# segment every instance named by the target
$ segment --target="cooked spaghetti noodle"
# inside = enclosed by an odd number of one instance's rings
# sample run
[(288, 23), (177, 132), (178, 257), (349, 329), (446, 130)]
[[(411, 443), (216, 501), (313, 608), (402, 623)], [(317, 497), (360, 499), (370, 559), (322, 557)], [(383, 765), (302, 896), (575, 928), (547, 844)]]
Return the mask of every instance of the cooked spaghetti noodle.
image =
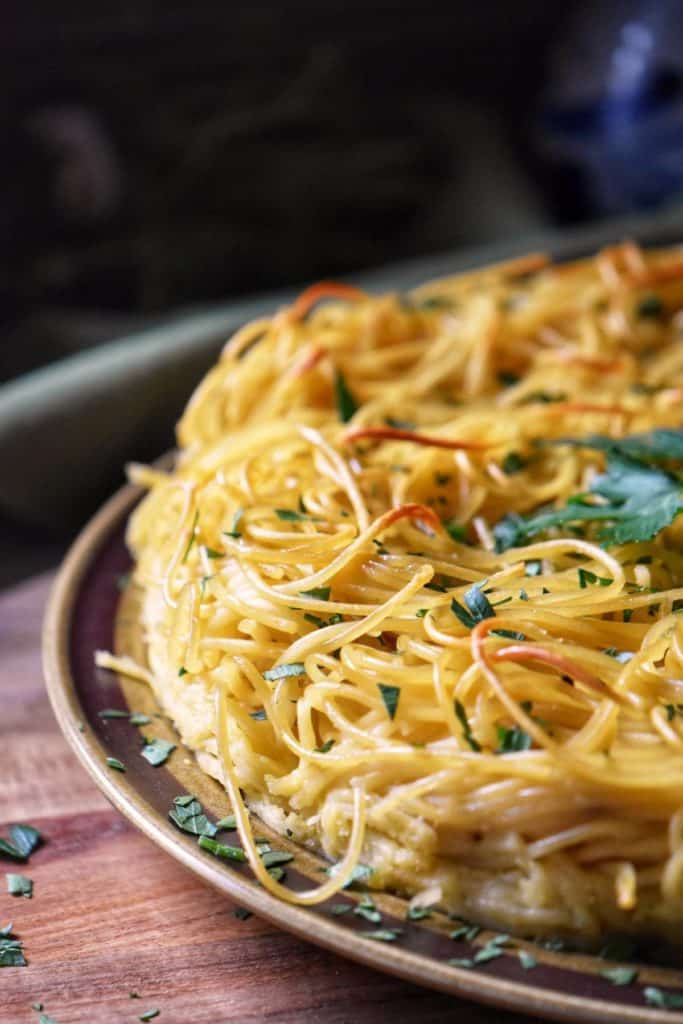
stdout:
[[(223, 781), (230, 795), (244, 848), (261, 884), (287, 900), (305, 904), (326, 898), (347, 881), (359, 862), (371, 869), (368, 885), (429, 898), (470, 919), (528, 934), (564, 933), (590, 938), (614, 929), (676, 936), (683, 924), (683, 616), (683, 517), (678, 519), (683, 415), (683, 250), (645, 252), (630, 242), (578, 263), (555, 266), (536, 256), (429, 284), (409, 294), (372, 296), (346, 286), (318, 284), (290, 307), (240, 329), (194, 394), (179, 425), (180, 456), (172, 473), (132, 466), (131, 476), (151, 491), (132, 517), (128, 535), (143, 601), (150, 682), (204, 769)], [(296, 894), (267, 874), (254, 844), (245, 804), (270, 824), (339, 863), (319, 889)], [(652, 437), (673, 450), (652, 455)]]

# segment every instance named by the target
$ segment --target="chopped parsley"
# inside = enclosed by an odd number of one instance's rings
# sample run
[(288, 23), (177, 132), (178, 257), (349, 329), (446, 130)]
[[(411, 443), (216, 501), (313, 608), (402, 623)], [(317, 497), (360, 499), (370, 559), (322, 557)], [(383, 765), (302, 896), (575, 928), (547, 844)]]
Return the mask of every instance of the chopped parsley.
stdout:
[(371, 939), (375, 941), (388, 942), (396, 941), (403, 929), (397, 928), (391, 929), (379, 929), (374, 931), (358, 933), (365, 938)]
[(502, 628), (499, 629), (491, 630), (491, 635), (496, 635), (496, 636), (521, 642), (526, 641), (526, 635), (520, 632)]
[(525, 575), (528, 577), (533, 577), (542, 575), (542, 564), (541, 560), (532, 560), (534, 559), (525, 561)]
[(440, 487), (445, 486), (450, 482), (452, 478), (452, 474), (449, 473), (435, 472), (434, 477), (435, 484)]
[(105, 719), (129, 719), (129, 712), (121, 709), (109, 708), (98, 711), (98, 717)]
[(201, 848), (217, 857), (233, 861), (242, 862), (246, 862), (246, 855), (240, 847), (219, 843), (208, 835), (204, 834), (199, 837), (198, 844)]
[(527, 592), (523, 589), (521, 589), (518, 596), (520, 601), (529, 601), (529, 597)]
[(479, 585), (474, 585), (464, 595), (464, 608), (454, 597), (451, 602), (451, 610), (465, 627), (471, 630), (478, 623), (488, 618), (495, 616), (495, 611), (488, 599), (481, 589)]
[[(371, 877), (374, 869), (370, 866), (359, 862), (355, 866), (352, 871), (351, 876), (342, 888), (346, 889), (360, 883), (367, 884)], [(325, 869), (325, 873), (333, 878), (339, 870), (339, 865), (335, 864)]]
[(526, 460), (518, 453), (513, 451), (508, 453), (505, 457), (502, 464), (503, 472), (507, 475), (513, 475), (522, 471), (527, 464)]
[(23, 859), (28, 858), (33, 851), (38, 847), (42, 840), (40, 832), (32, 826), (24, 824), (15, 824), (10, 826), (9, 832), (11, 844), (19, 853)]
[(286, 851), (268, 850), (262, 854), (262, 861), (264, 866), (268, 869), (286, 864), (290, 862), (294, 859), (294, 855), (291, 853)]
[(372, 923), (381, 923), (382, 916), (375, 906), (371, 898), (366, 895), (361, 900), (356, 907), (354, 907), (353, 913)]
[(597, 584), (600, 586), (608, 586), (614, 582), (613, 578), (599, 576), (592, 572), (583, 568), (580, 568), (576, 571), (578, 572), (579, 584), (580, 588), (584, 589), (589, 585)]
[(395, 717), (400, 697), (400, 687), (396, 686), (379, 683), (377, 684), (389, 718), (393, 720)]
[(252, 912), (240, 906), (236, 906), (233, 910), (233, 916), (239, 920), (247, 920), (252, 916)]
[(462, 727), (463, 737), (473, 751), (476, 752), (481, 752), (481, 746), (472, 733), (469, 721), (464, 707), (457, 697), (454, 701), (454, 709), (456, 716)]
[(476, 952), (473, 958), (475, 964), (486, 963), (503, 955), (503, 951), (502, 947), (509, 941), (509, 935), (505, 934), (500, 934), (495, 936)]
[(614, 985), (620, 987), (629, 985), (637, 978), (638, 972), (637, 968), (633, 967), (616, 967), (605, 969), (600, 971), (600, 975)]
[(188, 670), (183, 666), (181, 666), (178, 671), (178, 677), (182, 677), (188, 674)]
[(172, 752), (177, 748), (175, 744), (160, 738), (146, 741), (141, 752), (142, 756), (147, 760), (149, 764), (155, 767), (164, 764)]
[(20, 967), (27, 966), (27, 962), (23, 954), (23, 946), (22, 941), (12, 935), (12, 923), (0, 928), (0, 967)]
[(212, 548), (208, 546), (205, 546), (204, 549), (208, 558), (211, 559), (219, 559), (225, 557), (225, 553)]
[(683, 716), (683, 704), (667, 704), (665, 705), (667, 721), (671, 722), (677, 714), (678, 714)]
[(643, 991), (643, 995), (646, 1003), (651, 1006), (666, 1009), (676, 1009), (683, 1008), (683, 992), (672, 992), (664, 990), (654, 986), (648, 986)]
[(224, 534), (234, 539), (239, 539), (242, 535), (239, 527), (245, 511), (243, 508), (239, 508), (234, 515), (230, 531), (224, 531)]
[(466, 526), (455, 519), (452, 519), (444, 523), (444, 527), (449, 536), (454, 540), (461, 543), (465, 541), (466, 537)]
[(683, 459), (683, 431), (668, 430), (633, 436), (620, 441), (594, 436), (576, 441), (565, 439), (561, 442), (607, 451), (607, 471), (593, 479), (589, 492), (601, 500), (599, 504), (579, 504), (570, 501), (564, 507), (538, 512), (525, 517), (510, 512), (492, 528), (498, 553), (523, 544), (530, 538), (551, 528), (583, 522), (598, 521), (606, 523), (597, 538), (608, 545), (650, 540), (671, 523), (683, 508), (681, 497), (681, 482), (674, 476), (651, 463), (661, 461)]
[(450, 958), (447, 962), (449, 966), (452, 966), (461, 968), (470, 969), (474, 967), (474, 961), (470, 958)]
[(332, 748), (335, 742), (335, 739), (327, 739), (320, 747), (315, 748), (315, 752), (319, 753), (324, 754), (328, 753)]
[(519, 950), (518, 955), (519, 963), (524, 970), (534, 969), (538, 963), (537, 959), (530, 953), (524, 950)]
[(406, 919), (412, 921), (418, 921), (423, 920), (432, 916), (432, 909), (427, 907), (414, 906), (416, 907), (409, 907), (406, 913)]
[(192, 523), (189, 540), (183, 555), (182, 561), (185, 562), (196, 539), (196, 530), (199, 516), (199, 512), (197, 509)]
[(526, 751), (532, 746), (532, 737), (518, 726), (512, 728), (508, 728), (503, 726), (497, 726), (498, 747), (495, 754), (502, 754)]
[(426, 608), (420, 608), (416, 613), (416, 617), (419, 618), (424, 618), (428, 613), (428, 609)]
[(258, 721), (266, 721), (267, 717), (266, 712), (264, 708), (261, 708), (254, 711), (250, 712), (250, 716), (253, 720)]
[(339, 419), (343, 422), (349, 422), (357, 410), (358, 406), (351, 393), (347, 385), (342, 372), (335, 369), (334, 384), (336, 406)]
[(124, 763), (118, 759), (114, 757), (109, 756), (105, 758), (107, 766), (114, 770), (125, 773), (126, 769)]
[(407, 421), (388, 416), (389, 417), (385, 417), (385, 424), (391, 428), (395, 429), (412, 431), (416, 429), (416, 424), (411, 421)]
[(280, 508), (276, 508), (275, 512), (278, 518), (282, 521), (289, 522), (306, 521), (310, 521), (311, 517), (307, 514), (293, 509)]
[(136, 726), (140, 726), (148, 724), (151, 722), (151, 717), (143, 713), (138, 712), (134, 712), (130, 714), (129, 720), (130, 724)]
[(263, 673), (264, 679), (272, 682), (287, 677), (295, 677), (305, 674), (305, 669), (303, 663), (286, 663), (268, 670)]
[(334, 916), (341, 916), (349, 912), (353, 909), (351, 904), (345, 903), (336, 903), (331, 905), (329, 909), (331, 914)]
[(234, 830), (236, 827), (236, 816), (232, 814), (223, 818), (216, 822), (215, 827), (216, 830)]
[(212, 837), (216, 834), (217, 827), (206, 818), (201, 805), (195, 797), (189, 794), (174, 797), (173, 805), (168, 815), (171, 821), (180, 829), (192, 835)]
[(10, 895), (31, 898), (33, 893), (33, 881), (29, 878), (20, 874), (6, 873), (7, 891)]
[(315, 587), (309, 590), (300, 592), (300, 595), (325, 601), (329, 600), (331, 592), (331, 586), (323, 586), (321, 587)]
[(160, 1010), (158, 1008), (154, 1008), (149, 1010), (138, 1016), (138, 1020), (144, 1023), (149, 1021), (155, 1018), (160, 1014)]
[(664, 306), (662, 300), (658, 295), (651, 293), (640, 299), (635, 309), (636, 316), (642, 319), (660, 319), (664, 311)]

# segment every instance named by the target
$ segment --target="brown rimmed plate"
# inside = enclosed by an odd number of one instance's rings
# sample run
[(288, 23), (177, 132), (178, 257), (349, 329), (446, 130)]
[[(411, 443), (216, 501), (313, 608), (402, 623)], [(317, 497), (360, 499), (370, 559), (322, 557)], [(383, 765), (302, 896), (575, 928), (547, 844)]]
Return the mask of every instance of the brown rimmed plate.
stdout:
[[(106, 649), (145, 658), (137, 622), (135, 586), (122, 586), (131, 565), (123, 537), (128, 514), (140, 497), (140, 490), (128, 486), (116, 494), (91, 521), (73, 545), (56, 579), (46, 614), (43, 639), (45, 672), (50, 700), (63, 733), (88, 772), (112, 804), (153, 841), (198, 876), (245, 907), (298, 936), (370, 966), (417, 983), (477, 1001), (548, 1019), (577, 1022), (683, 1022), (683, 1011), (652, 1008), (643, 995), (648, 985), (679, 994), (683, 991), (683, 969), (641, 964), (635, 983), (618, 987), (599, 973), (617, 965), (594, 956), (540, 948), (531, 943), (513, 940), (504, 947), (503, 955), (469, 969), (448, 964), (451, 958), (471, 958), (493, 935), (484, 931), (471, 943), (449, 939), (455, 923), (440, 913), (418, 922), (406, 921), (407, 902), (391, 895), (372, 895), (383, 920), (375, 924), (352, 912), (360, 894), (348, 890), (315, 909), (287, 905), (258, 886), (245, 865), (220, 861), (198, 847), (195, 837), (180, 832), (167, 817), (175, 795), (193, 792), (214, 821), (231, 812), (222, 787), (199, 770), (190, 751), (182, 746), (169, 721), (158, 714), (158, 708), (147, 685), (95, 667), (94, 651)], [(299, 890), (320, 882), (327, 863), (272, 832), (259, 821), (255, 830), (276, 848), (295, 854), (287, 869), (287, 884)], [(178, 745), (164, 766), (152, 767), (141, 755), (142, 735), (172, 740)], [(138, 730), (124, 718), (101, 718), (100, 711), (112, 708), (149, 714), (151, 721)], [(381, 941), (366, 936), (375, 930), (401, 930), (394, 941)], [(519, 951), (532, 953), (538, 965), (524, 970)], [(118, 758), (126, 767), (125, 774), (108, 767), (106, 757)], [(331, 904), (349, 903), (350, 911), (338, 916), (331, 912)], [(218, 837), (227, 844), (238, 842), (235, 833), (225, 832)]]

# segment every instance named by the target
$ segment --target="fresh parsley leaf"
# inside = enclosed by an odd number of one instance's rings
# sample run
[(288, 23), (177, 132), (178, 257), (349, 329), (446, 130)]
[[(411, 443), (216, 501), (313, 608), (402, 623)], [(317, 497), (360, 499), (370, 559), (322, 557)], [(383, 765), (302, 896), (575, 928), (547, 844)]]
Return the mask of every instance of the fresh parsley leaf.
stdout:
[(178, 677), (182, 677), (188, 674), (188, 670), (183, 666), (181, 666), (178, 671)]
[(394, 720), (400, 697), (400, 687), (396, 686), (379, 683), (377, 684), (387, 712), (390, 719)]
[(617, 967), (605, 969), (600, 971), (600, 975), (614, 985), (619, 987), (630, 985), (636, 978), (638, 974), (637, 968), (631, 967)]
[(449, 536), (454, 540), (461, 543), (465, 541), (466, 537), (466, 526), (455, 519), (452, 519), (444, 523), (444, 527)]
[(205, 546), (204, 549), (208, 558), (211, 559), (219, 559), (225, 557), (225, 553), (212, 548), (208, 546)]
[(7, 839), (0, 837), (0, 857), (4, 857), (22, 861), (26, 860), (26, 856), (10, 842)]
[(175, 744), (160, 738), (146, 742), (141, 751), (142, 756), (147, 760), (149, 764), (156, 767), (165, 763), (172, 751), (176, 749)]
[(651, 293), (640, 299), (635, 309), (636, 314), (639, 318), (646, 319), (660, 319), (664, 311), (664, 306), (662, 300), (658, 295)]
[(261, 708), (254, 711), (250, 712), (250, 716), (253, 720), (258, 721), (267, 721), (267, 716), (266, 712), (264, 708)]
[(352, 912), (357, 915), (372, 923), (380, 923), (382, 920), (382, 916), (375, 906), (372, 900), (369, 896), (364, 896)]
[(643, 991), (643, 995), (645, 1000), (648, 1005), (665, 1009), (674, 1009), (683, 1008), (683, 993), (666, 991), (654, 986), (648, 986)]
[(239, 526), (244, 515), (244, 508), (239, 508), (234, 515), (230, 531), (224, 531), (224, 534), (234, 539), (240, 538), (242, 534)]
[(335, 742), (334, 739), (329, 739), (320, 746), (315, 748), (315, 752), (323, 754), (328, 753), (332, 748)]
[(428, 614), (428, 610), (427, 608), (418, 609), (416, 613), (416, 617), (419, 618), (423, 618)]
[(472, 733), (465, 709), (461, 702), (456, 698), (454, 701), (454, 708), (456, 716), (462, 727), (463, 737), (473, 751), (476, 752), (481, 752), (481, 746)]
[(183, 555), (182, 562), (185, 562), (196, 539), (196, 530), (200, 511), (196, 510), (191, 528), (189, 540)]
[(537, 959), (530, 953), (524, 950), (519, 950), (518, 955), (519, 963), (524, 970), (534, 969), (538, 963)]
[(116, 576), (116, 587), (119, 592), (124, 592), (128, 587), (130, 583), (131, 579), (131, 573), (124, 573)]
[(106, 720), (111, 719), (129, 719), (129, 712), (121, 709), (109, 708), (98, 711), (98, 717)]
[(33, 893), (33, 883), (31, 879), (23, 875), (19, 874), (7, 873), (6, 875), (7, 891), (10, 895), (31, 898)]
[(286, 864), (290, 862), (294, 859), (294, 855), (291, 853), (286, 851), (268, 850), (262, 854), (262, 861), (265, 867), (269, 869), (278, 866)]
[(446, 961), (448, 965), (461, 968), (470, 969), (474, 967), (474, 961), (470, 958), (451, 958)]
[(580, 568), (576, 571), (578, 572), (579, 584), (580, 588), (584, 589), (590, 584), (597, 584), (600, 586), (608, 586), (614, 582), (612, 578), (604, 577), (599, 576), (592, 572), (583, 568)]
[(23, 953), (23, 944), (21, 940), (12, 935), (12, 925), (9, 924), (0, 929), (0, 967), (22, 967), (28, 965)]
[(606, 435), (589, 435), (583, 438), (563, 438), (544, 443), (555, 445), (567, 445), (595, 449), (627, 459), (649, 462), (683, 462), (683, 429), (667, 429), (663, 428), (617, 439)]
[(118, 759), (114, 757), (109, 756), (105, 758), (107, 766), (114, 770), (124, 773), (126, 772), (126, 768), (123, 762)]
[(171, 821), (180, 829), (192, 835), (213, 837), (218, 829), (206, 817), (198, 800), (190, 794), (174, 797), (173, 805), (168, 815)]
[(359, 933), (365, 938), (371, 939), (375, 941), (390, 942), (396, 941), (403, 929), (397, 928), (392, 929), (380, 929), (373, 931)]
[(526, 641), (526, 635), (520, 632), (502, 628), (489, 631), (494, 635), (504, 638), (519, 641), (521, 642)]
[(523, 589), (521, 589), (518, 596), (521, 601), (529, 601), (529, 597), (527, 592)]
[(351, 393), (346, 383), (344, 376), (339, 370), (335, 370), (334, 383), (335, 395), (337, 411), (339, 418), (342, 422), (349, 422), (357, 410), (358, 406)]
[[(359, 862), (354, 867), (349, 881), (341, 888), (346, 889), (358, 884), (367, 884), (373, 873), (374, 869), (370, 866)], [(329, 876), (334, 877), (337, 873), (339, 869), (339, 865), (335, 864), (325, 869), (325, 873)]]
[(138, 712), (134, 712), (130, 714), (129, 723), (135, 726), (140, 726), (148, 724), (151, 722), (150, 716), (143, 713)]
[(9, 831), (10, 838), (13, 846), (26, 858), (38, 847), (42, 840), (40, 832), (32, 826), (24, 824), (15, 824), (10, 826)]
[(604, 504), (586, 505), (568, 504), (564, 507), (523, 517), (513, 513), (503, 518), (492, 528), (498, 553), (526, 542), (529, 538), (554, 527), (580, 522), (596, 521), (611, 522), (613, 526), (606, 526), (597, 537), (610, 545), (649, 540), (671, 523), (683, 507), (680, 482), (662, 470), (611, 452), (608, 456), (607, 472), (595, 478), (589, 487), (592, 493), (605, 500)]
[(223, 818), (216, 822), (215, 827), (216, 831), (221, 830), (236, 830), (236, 816), (232, 814)]
[(533, 577), (542, 575), (542, 564), (541, 560), (532, 560), (534, 559), (525, 561), (525, 575), (528, 577)]
[(525, 751), (531, 748), (532, 742), (532, 737), (518, 726), (512, 728), (508, 728), (503, 726), (497, 726), (498, 747), (495, 754), (501, 754)]
[(495, 616), (495, 611), (488, 599), (479, 586), (475, 585), (466, 592), (463, 599), (466, 607), (462, 606), (454, 597), (451, 602), (451, 610), (467, 629), (473, 629), (476, 624), (488, 618)]
[(416, 429), (416, 424), (411, 421), (407, 421), (389, 416), (385, 418), (385, 424), (390, 427), (395, 429), (412, 431)]
[(344, 903), (335, 903), (330, 906), (330, 913), (334, 916), (341, 916), (349, 912), (353, 909), (352, 904)]
[(302, 513), (296, 510), (283, 508), (276, 508), (275, 512), (278, 518), (282, 521), (288, 522), (305, 521), (309, 520), (310, 516), (304, 513)]
[(428, 907), (421, 907), (417, 906), (415, 907), (409, 907), (406, 913), (406, 919), (412, 921), (418, 921), (426, 919), (432, 916), (432, 910)]
[(138, 1020), (144, 1023), (149, 1021), (155, 1018), (160, 1014), (160, 1010), (158, 1008), (154, 1008), (149, 1010), (138, 1016)]
[(502, 464), (503, 472), (507, 475), (513, 475), (522, 471), (525, 467), (527, 463), (526, 462), (519, 453), (513, 451), (508, 453), (505, 457)]
[(233, 861), (242, 862), (246, 862), (246, 855), (240, 847), (219, 843), (218, 841), (205, 834), (199, 836), (198, 845), (203, 849), (217, 857)]
[(285, 663), (268, 670), (263, 673), (264, 678), (268, 681), (275, 681), (285, 677), (293, 677), (300, 676), (305, 674), (305, 669), (303, 663)]
[(300, 596), (305, 596), (325, 601), (329, 600), (331, 592), (331, 586), (323, 586), (321, 587), (315, 587), (309, 590), (300, 592)]

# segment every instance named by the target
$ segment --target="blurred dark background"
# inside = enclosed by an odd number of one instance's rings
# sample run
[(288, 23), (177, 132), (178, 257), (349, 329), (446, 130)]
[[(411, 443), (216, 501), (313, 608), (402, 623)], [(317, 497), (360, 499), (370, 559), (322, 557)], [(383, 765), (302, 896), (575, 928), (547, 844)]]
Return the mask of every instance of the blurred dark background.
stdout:
[[(5, 492), (0, 503), (0, 582), (53, 562), (76, 525), (119, 480), (125, 457), (152, 457), (172, 443), (172, 424), (194, 381), (214, 354), (208, 348), (186, 373), (181, 360), (154, 377), (157, 413), (144, 383), (138, 422), (128, 402), (114, 439), (91, 380), (83, 386), (96, 412), (74, 407), (69, 436), (58, 401), (46, 414), (44, 382), (19, 391), (1, 387), (33, 369), (175, 316), (258, 293), (437, 253), (454, 254), (436, 262), (443, 271), (474, 246), (502, 244), (523, 248), (529, 235), (638, 211), (677, 210), (668, 237), (683, 220), (683, 4), (678, 0), (579, 0), (561, 5), (542, 0), (375, 3), (370, 0), (295, 0), (283, 3), (142, 0), (89, 4), (79, 0), (5, 0), (0, 37), (0, 252), (0, 429)], [(76, 446), (84, 415), (91, 427), (83, 440), (103, 463), (84, 473)], [(39, 545), (24, 512), (33, 486), (44, 528)]]
[[(168, 310), (368, 267), (409, 256), (518, 236), (542, 227), (656, 203), (676, 191), (677, 182), (658, 183), (649, 197), (626, 187), (623, 195), (600, 195), (601, 151), (614, 149), (614, 108), (641, 140), (647, 102), (671, 121), (681, 99), (675, 30), (682, 5), (674, 3), (553, 4), (543, 0), (384, 4), (345, 0), (242, 4), (221, 2), (88, 4), (78, 1), (14, 3), (0, 42), (5, 89), (0, 170), (0, 240), (4, 254), (0, 293), (5, 335), (0, 351), (0, 380), (114, 336)], [(632, 61), (625, 83), (613, 79), (621, 48)], [(670, 147), (683, 145), (679, 118)], [(634, 24), (651, 37), (627, 39)], [(673, 56), (661, 40), (673, 36)]]

